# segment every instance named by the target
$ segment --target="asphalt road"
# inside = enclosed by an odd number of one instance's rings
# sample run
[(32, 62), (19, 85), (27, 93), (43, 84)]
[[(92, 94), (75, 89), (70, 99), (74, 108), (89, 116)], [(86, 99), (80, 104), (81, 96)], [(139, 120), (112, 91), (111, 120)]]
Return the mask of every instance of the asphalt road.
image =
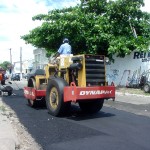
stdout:
[[(94, 115), (83, 114), (80, 110), (78, 106), (72, 106), (72, 111), (69, 116), (58, 118), (54, 117), (50, 115), (45, 107), (33, 109), (28, 106), (27, 101), (23, 96), (23, 90), (15, 90), (16, 95), (7, 97), (3, 97), (4, 102), (12, 108), (16, 113), (20, 121), (36, 141), (45, 150), (82, 150), (80, 149), (89, 150), (135, 150), (150, 150), (150, 118), (145, 116), (137, 115), (136, 114), (117, 109), (114, 107), (104, 106), (100, 112)], [(126, 106), (123, 102), (122, 105)], [(116, 104), (119, 102), (115, 102)]]

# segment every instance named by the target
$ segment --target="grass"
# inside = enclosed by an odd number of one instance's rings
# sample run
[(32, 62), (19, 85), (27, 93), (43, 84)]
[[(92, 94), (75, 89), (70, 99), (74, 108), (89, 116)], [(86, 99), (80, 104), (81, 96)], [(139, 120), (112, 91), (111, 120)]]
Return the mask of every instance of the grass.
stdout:
[(6, 107), (2, 105), (0, 107), (0, 111), (5, 112), (6, 111)]

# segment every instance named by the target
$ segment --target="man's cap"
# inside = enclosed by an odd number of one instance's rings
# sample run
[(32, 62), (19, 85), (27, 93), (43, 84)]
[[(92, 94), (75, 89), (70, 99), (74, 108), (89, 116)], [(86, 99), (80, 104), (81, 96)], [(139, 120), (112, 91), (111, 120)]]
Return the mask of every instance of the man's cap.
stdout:
[(63, 43), (69, 43), (69, 42), (68, 38), (64, 38), (63, 41)]

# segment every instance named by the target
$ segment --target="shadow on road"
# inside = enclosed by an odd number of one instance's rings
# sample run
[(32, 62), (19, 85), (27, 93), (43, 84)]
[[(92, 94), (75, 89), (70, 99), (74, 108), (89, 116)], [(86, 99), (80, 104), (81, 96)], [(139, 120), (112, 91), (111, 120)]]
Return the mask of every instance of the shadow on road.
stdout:
[(109, 113), (108, 113), (101, 111), (98, 113), (94, 114), (90, 114), (84, 113), (81, 111), (74, 111), (76, 112), (71, 112), (70, 116), (67, 116), (67, 120), (68, 119), (76, 121), (79, 121), (92, 119), (99, 118), (112, 117), (116, 115)]
[(67, 119), (68, 119), (76, 121), (80, 121), (85, 120), (98, 118), (111, 117), (115, 116), (115, 114), (103, 112), (102, 110), (97, 113), (91, 114), (81, 111), (81, 110), (78, 105), (79, 104), (72, 104), (71, 111), (69, 115), (64, 117)]

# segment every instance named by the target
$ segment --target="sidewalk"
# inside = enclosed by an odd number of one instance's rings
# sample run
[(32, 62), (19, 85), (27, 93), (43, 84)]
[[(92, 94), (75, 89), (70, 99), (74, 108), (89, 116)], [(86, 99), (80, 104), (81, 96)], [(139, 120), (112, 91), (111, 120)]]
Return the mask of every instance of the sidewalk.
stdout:
[(140, 89), (128, 88), (119, 88), (121, 89), (117, 89), (116, 92), (116, 96), (115, 101), (124, 102), (124, 103), (128, 103), (136, 105), (141, 105), (150, 104), (150, 94), (148, 93), (146, 93)]
[(115, 101), (127, 103), (137, 105), (143, 105), (150, 104), (150, 96), (146, 96), (134, 94), (126, 93), (116, 92), (116, 96)]
[(2, 97), (0, 97), (0, 150), (16, 150), (17, 147), (19, 147), (19, 141), (17, 137), (17, 135), (11, 124), (11, 123), (7, 115), (6, 116), (6, 111), (7, 111), (5, 106), (2, 101)]

